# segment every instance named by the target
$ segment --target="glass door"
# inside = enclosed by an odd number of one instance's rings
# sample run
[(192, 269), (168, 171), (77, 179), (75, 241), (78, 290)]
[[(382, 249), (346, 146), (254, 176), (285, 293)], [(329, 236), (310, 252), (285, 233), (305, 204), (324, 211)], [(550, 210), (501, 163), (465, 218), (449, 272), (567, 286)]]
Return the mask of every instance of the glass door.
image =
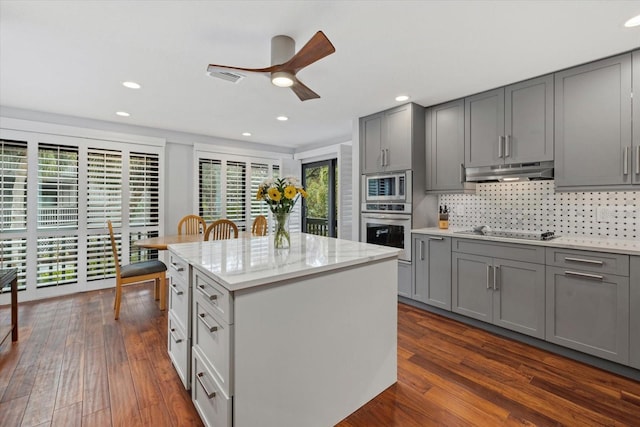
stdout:
[(308, 194), (307, 198), (303, 200), (302, 212), (303, 224), (302, 230), (307, 233), (332, 237), (337, 237), (337, 176), (336, 172), (337, 164), (336, 159), (321, 161), (302, 165), (302, 184)]

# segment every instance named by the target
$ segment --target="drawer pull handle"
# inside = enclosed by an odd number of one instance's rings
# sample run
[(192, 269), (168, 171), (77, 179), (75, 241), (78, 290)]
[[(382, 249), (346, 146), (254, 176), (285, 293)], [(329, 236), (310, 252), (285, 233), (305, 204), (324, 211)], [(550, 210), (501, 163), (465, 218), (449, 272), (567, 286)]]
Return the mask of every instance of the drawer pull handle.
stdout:
[(182, 295), (183, 293), (183, 291), (179, 290), (178, 289), (177, 285), (176, 285), (172, 283), (171, 288), (172, 291), (178, 295)]
[(203, 294), (211, 301), (215, 300), (217, 299), (217, 295), (213, 294), (215, 295), (210, 294), (205, 291), (205, 285), (198, 285), (198, 287), (199, 291)]
[(176, 329), (175, 328), (171, 328), (171, 336), (175, 343), (179, 343), (183, 341), (181, 338), (177, 338), (175, 334)]
[(583, 273), (571, 271), (565, 271), (565, 275), (577, 276), (580, 277), (598, 280), (602, 281), (604, 278), (603, 276), (594, 274)]
[(569, 257), (564, 257), (565, 261), (574, 262), (579, 262), (583, 263), (599, 265), (603, 265), (604, 263), (603, 261), (595, 260), (584, 259)]
[(429, 236), (429, 240), (436, 240), (441, 241), (445, 239), (442, 237), (437, 237)]
[(201, 372), (197, 373), (197, 379), (200, 385), (204, 391), (208, 399), (211, 399), (217, 396), (215, 391), (211, 392), (207, 390), (207, 388), (203, 382), (204, 372)]
[(199, 313), (199, 318), (207, 328), (209, 331), (210, 332), (215, 332), (219, 329), (218, 328), (217, 326), (212, 326), (203, 318), (207, 317), (205, 313)]
[(179, 265), (172, 262), (171, 264), (172, 268), (179, 272), (180, 272), (184, 271), (184, 267)]

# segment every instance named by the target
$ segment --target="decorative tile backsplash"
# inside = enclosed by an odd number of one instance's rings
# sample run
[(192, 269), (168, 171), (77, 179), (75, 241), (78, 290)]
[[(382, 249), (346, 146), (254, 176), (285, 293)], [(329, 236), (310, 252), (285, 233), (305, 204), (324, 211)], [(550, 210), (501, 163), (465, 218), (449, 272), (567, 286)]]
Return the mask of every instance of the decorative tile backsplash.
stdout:
[(529, 231), (554, 231), (557, 235), (592, 236), (636, 239), (640, 238), (640, 191), (616, 192), (554, 192), (554, 181), (530, 181), (518, 183), (493, 183), (477, 184), (476, 194), (448, 194), (439, 196), (439, 205), (446, 205), (450, 209), (449, 226), (470, 228), (480, 225), (486, 225), (494, 229), (505, 229)]

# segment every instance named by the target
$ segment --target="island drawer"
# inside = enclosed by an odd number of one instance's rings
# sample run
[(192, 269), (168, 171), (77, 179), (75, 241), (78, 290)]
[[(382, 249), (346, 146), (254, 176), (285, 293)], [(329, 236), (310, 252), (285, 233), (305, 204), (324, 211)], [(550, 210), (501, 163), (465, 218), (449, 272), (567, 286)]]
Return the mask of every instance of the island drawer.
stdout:
[(168, 319), (168, 352), (171, 360), (182, 382), (186, 389), (190, 388), (190, 383), (191, 341), (188, 336), (170, 312)]
[(213, 311), (222, 318), (222, 320), (230, 324), (233, 324), (233, 308), (231, 298), (232, 298), (228, 290), (204, 273), (199, 270), (194, 268), (194, 272), (193, 279), (194, 293), (205, 297), (206, 302), (210, 305)]
[(498, 258), (534, 263), (541, 264), (545, 264), (545, 247), (530, 245), (515, 243), (507, 243), (488, 241), (460, 238), (454, 238), (452, 241), (452, 251)]
[(546, 248), (546, 264), (552, 266), (568, 269), (574, 269), (605, 274), (611, 274), (628, 277), (629, 275), (629, 256), (627, 255), (588, 251), (553, 248)]
[(193, 345), (199, 349), (201, 354), (208, 364), (212, 372), (223, 391), (231, 396), (232, 393), (232, 387), (230, 383), (233, 326), (226, 323), (213, 311), (211, 306), (203, 295), (197, 294), (194, 299), (193, 338)]
[(169, 280), (169, 310), (170, 312), (185, 331), (189, 331), (190, 319), (190, 300), (189, 295), (190, 291), (189, 287), (178, 278), (170, 275)]
[(203, 356), (195, 347), (192, 355), (193, 369), (192, 384), (192, 400), (202, 420), (206, 426), (225, 427), (232, 427), (232, 400), (224, 393), (209, 369), (203, 361)]
[(169, 272), (170, 276), (174, 277), (179, 277), (183, 283), (188, 284), (189, 282), (189, 264), (184, 260), (171, 251), (169, 253)]

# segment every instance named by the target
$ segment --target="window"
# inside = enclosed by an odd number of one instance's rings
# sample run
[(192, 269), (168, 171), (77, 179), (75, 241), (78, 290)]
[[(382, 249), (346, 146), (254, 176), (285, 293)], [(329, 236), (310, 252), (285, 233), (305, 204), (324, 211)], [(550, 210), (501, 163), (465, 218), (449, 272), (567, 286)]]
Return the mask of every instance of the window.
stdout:
[(257, 188), (263, 180), (272, 176), (277, 177), (280, 171), (275, 159), (271, 160), (263, 159), (259, 162), (254, 159), (237, 156), (232, 157), (198, 152), (198, 201), (199, 213), (208, 223), (221, 218), (227, 218), (234, 222), (241, 231), (249, 229), (254, 218), (259, 215), (267, 215), (269, 211), (266, 203), (256, 200)]
[[(163, 149), (161, 140), (146, 139), (141, 143), (116, 141), (56, 134), (54, 125), (48, 125), (52, 131), (45, 133), (0, 128), (0, 268), (16, 268), (18, 272), (18, 287), (22, 291), (21, 302), (73, 292), (112, 286), (115, 267), (105, 220), (111, 219), (119, 237), (117, 242), (124, 259), (147, 259), (157, 255), (157, 251), (132, 249), (132, 241), (140, 237), (157, 236), (162, 228), (162, 194), (160, 171)], [(7, 302), (8, 294), (1, 294), (0, 305)]]
[(200, 159), (199, 164), (199, 215), (208, 223), (212, 222), (223, 217), (222, 200), (221, 196), (222, 192), (221, 183), (221, 160)]

